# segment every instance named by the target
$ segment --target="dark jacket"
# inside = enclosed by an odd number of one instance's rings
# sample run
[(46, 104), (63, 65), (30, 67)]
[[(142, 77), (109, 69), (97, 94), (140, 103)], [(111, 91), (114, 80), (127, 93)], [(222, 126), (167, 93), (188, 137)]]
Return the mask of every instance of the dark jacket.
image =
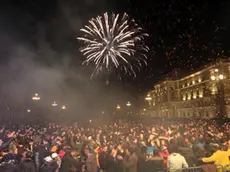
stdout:
[(147, 172), (147, 168), (146, 157), (143, 155), (139, 155), (138, 159), (137, 168), (138, 170), (136, 171), (141, 172), (145, 172), (143, 171)]
[(39, 172), (41, 167), (44, 163), (44, 158), (48, 156), (49, 154), (47, 150), (46, 150), (44, 146), (38, 146), (36, 149), (35, 153), (34, 158), (35, 163), (36, 171)]
[(134, 153), (129, 157), (125, 157), (123, 162), (127, 170), (127, 172), (137, 172), (137, 168), (138, 158), (136, 154)]
[(197, 158), (196, 158), (192, 149), (187, 147), (179, 147), (178, 152), (183, 156), (184, 156), (189, 166), (191, 166), (198, 165)]
[(99, 153), (99, 159), (100, 169), (105, 170), (107, 161), (107, 157), (105, 151), (104, 153), (103, 151)]
[(86, 164), (87, 172), (97, 172), (98, 170), (96, 156), (96, 154), (92, 153), (90, 155), (89, 153), (87, 160), (86, 159)]
[(81, 168), (81, 164), (74, 159), (71, 155), (70, 153), (66, 153), (62, 160), (61, 167), (60, 166), (59, 172), (71, 172), (71, 170), (73, 167), (77, 169), (79, 171)]
[(29, 160), (26, 160), (23, 162), (24, 172), (36, 172), (35, 163), (34, 162)]
[(20, 172), (21, 171), (19, 167), (17, 165), (13, 164), (6, 164), (2, 166), (0, 166), (0, 171), (3, 172)]

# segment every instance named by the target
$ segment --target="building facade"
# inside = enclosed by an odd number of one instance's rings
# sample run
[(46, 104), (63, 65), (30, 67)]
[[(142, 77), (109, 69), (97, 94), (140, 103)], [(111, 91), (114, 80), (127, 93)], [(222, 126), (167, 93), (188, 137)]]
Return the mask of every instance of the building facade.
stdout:
[(226, 117), (230, 117), (230, 61), (224, 60), (219, 60), (214, 63), (207, 65), (200, 70), (186, 76), (176, 79), (166, 79), (156, 84), (153, 89), (149, 91), (147, 95), (146, 100), (149, 104), (149, 114), (154, 117), (200, 117), (205, 118)]

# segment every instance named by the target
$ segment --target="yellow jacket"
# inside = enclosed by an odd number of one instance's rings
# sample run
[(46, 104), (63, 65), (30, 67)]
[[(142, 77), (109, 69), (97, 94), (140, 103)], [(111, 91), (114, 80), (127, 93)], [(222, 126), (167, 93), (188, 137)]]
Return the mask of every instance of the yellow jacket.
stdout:
[[(219, 150), (214, 153), (213, 154), (213, 155), (207, 158), (202, 158), (202, 161), (207, 163), (212, 162), (214, 162), (215, 165), (222, 165), (223, 167), (230, 164), (229, 155), (230, 157), (230, 150), (226, 151), (223, 151)], [(218, 169), (221, 168), (217, 166)], [(222, 170), (217, 170), (220, 171)]]

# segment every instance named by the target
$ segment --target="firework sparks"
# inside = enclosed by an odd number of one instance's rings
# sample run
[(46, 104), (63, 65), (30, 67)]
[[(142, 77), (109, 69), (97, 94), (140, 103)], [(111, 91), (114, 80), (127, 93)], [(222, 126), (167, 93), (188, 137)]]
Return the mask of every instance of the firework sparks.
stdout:
[(144, 38), (148, 36), (148, 34), (144, 33), (140, 27), (136, 24), (134, 20), (130, 20), (126, 12), (121, 18), (118, 13), (117, 15), (113, 14), (111, 18), (109, 18), (108, 13), (104, 13), (104, 17), (99, 16), (90, 20), (88, 25), (81, 29), (85, 36), (76, 38), (84, 43), (82, 49), (80, 50), (83, 55), (87, 57), (83, 64), (87, 64), (91, 63), (95, 64), (95, 69), (92, 75), (104, 69), (110, 70), (113, 68), (124, 70), (126, 74), (130, 74), (136, 77), (136, 69), (140, 69), (140, 67), (147, 64), (146, 61), (147, 57), (146, 54), (149, 49), (144, 42)]

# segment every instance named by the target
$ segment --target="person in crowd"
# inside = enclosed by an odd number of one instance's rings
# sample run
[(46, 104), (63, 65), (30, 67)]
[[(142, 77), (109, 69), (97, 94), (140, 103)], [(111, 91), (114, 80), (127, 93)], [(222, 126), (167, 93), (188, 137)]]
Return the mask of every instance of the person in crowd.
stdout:
[(209, 157), (205, 157), (201, 159), (203, 162), (208, 163), (213, 163), (218, 166), (217, 167), (218, 171), (222, 172), (220, 171), (222, 171), (221, 165), (223, 167), (225, 167), (225, 166), (230, 164), (230, 155), (228, 151), (228, 149), (225, 144), (224, 146), (223, 144), (222, 149), (221, 149), (219, 145), (215, 144), (213, 146), (214, 151), (213, 151), (214, 153)]
[(52, 153), (51, 157), (57, 164), (59, 170), (61, 166), (61, 160), (60, 156), (56, 153)]
[(130, 149), (126, 149), (125, 157), (124, 158), (123, 162), (126, 168), (127, 172), (137, 172), (137, 168), (138, 158), (132, 147), (128, 148)]
[(105, 144), (102, 149), (101, 147), (98, 151), (98, 157), (99, 163), (100, 165), (99, 164), (101, 171), (105, 171), (106, 170), (107, 162), (107, 160), (108, 148)]
[(182, 168), (188, 168), (188, 165), (185, 159), (182, 155), (178, 153), (178, 144), (177, 146), (174, 142), (174, 145), (171, 146), (169, 150), (170, 154), (168, 157), (167, 162), (167, 168), (169, 172), (176, 172), (178, 170), (182, 170)]
[(81, 168), (81, 164), (74, 158), (77, 153), (76, 152), (76, 151), (69, 149), (68, 149), (64, 152), (66, 152), (62, 160), (60, 170), (59, 168), (59, 172), (70, 172), (74, 171), (75, 172), (79, 172)]
[(147, 147), (145, 146), (141, 146), (140, 149), (140, 154), (139, 152), (138, 157), (137, 172), (140, 172), (145, 171), (147, 172), (147, 167), (148, 167), (147, 164)]
[(44, 163), (44, 158), (48, 156), (49, 154), (49, 153), (46, 148), (43, 144), (39, 144), (41, 145), (37, 145), (37, 147), (35, 149), (34, 159), (36, 168), (36, 171), (39, 172), (41, 168), (41, 167), (45, 162)]
[(151, 157), (148, 159), (152, 161), (148, 161), (148, 166), (147, 171), (151, 172), (150, 171), (150, 169), (156, 169), (156, 171), (161, 171), (164, 167), (165, 169), (164, 164), (164, 157), (162, 157), (160, 149), (158, 149), (158, 148), (154, 150), (154, 152), (153, 157)]
[(87, 151), (87, 157), (86, 164), (87, 172), (96, 172), (100, 171), (97, 169), (99, 169), (98, 165), (97, 156), (95, 151), (93, 147), (94, 146), (90, 146), (88, 150)]
[[(215, 153), (216, 163), (221, 162), (223, 165), (228, 163), (227, 161), (222, 163), (223, 159), (216, 150), (212, 153), (212, 145), (223, 143), (230, 148), (229, 134), (230, 124), (226, 122), (221, 127), (213, 120), (202, 119), (184, 120), (155, 119), (154, 121), (150, 120), (123, 121), (117, 122), (111, 121), (105, 122), (99, 121), (96, 126), (92, 122), (87, 125), (75, 124), (63, 125), (52, 123), (38, 123), (31, 125), (4, 125), (0, 126), (0, 167), (16, 169), (18, 168), (23, 172), (22, 167), (32, 170), (35, 165), (37, 172), (54, 170), (63, 172), (85, 172), (89, 171), (124, 172), (134, 171), (141, 172), (152, 172), (153, 169), (167, 168), (166, 165), (172, 169), (181, 167), (186, 167), (186, 163), (182, 161), (183, 156), (190, 166), (201, 165), (206, 161), (195, 162), (201, 157), (212, 157)], [(230, 150), (219, 149), (225, 156), (229, 155)], [(45, 157), (50, 157), (48, 164)], [(167, 149), (171, 155), (168, 156)], [(176, 147), (178, 149), (170, 149)]]
[(162, 146), (161, 149), (161, 151), (159, 153), (160, 157), (162, 157), (164, 161), (164, 167), (167, 167), (167, 159), (169, 155), (169, 153), (166, 146)]
[(24, 168), (24, 172), (36, 172), (35, 163), (34, 165), (32, 154), (30, 152), (26, 152), (24, 153), (25, 155), (24, 157), (23, 155), (22, 162)]

